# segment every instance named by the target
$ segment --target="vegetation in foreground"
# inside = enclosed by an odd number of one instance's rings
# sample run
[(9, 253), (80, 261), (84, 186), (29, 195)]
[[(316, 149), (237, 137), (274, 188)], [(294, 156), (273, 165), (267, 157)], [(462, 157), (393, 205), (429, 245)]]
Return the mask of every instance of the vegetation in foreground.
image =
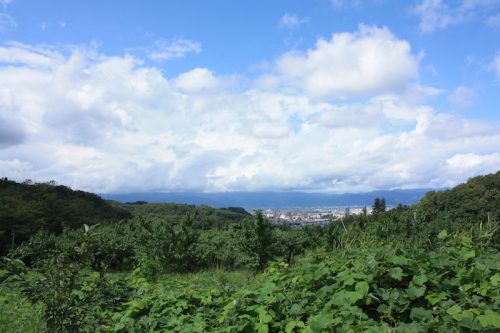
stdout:
[[(2, 259), (2, 285), (0, 291), (0, 331), (11, 332), (21, 329), (25, 332), (286, 332), (492, 332), (500, 330), (500, 267), (498, 218), (500, 213), (500, 172), (493, 175), (478, 177), (449, 191), (428, 193), (418, 205), (390, 210), (378, 209), (374, 215), (351, 216), (339, 221), (333, 221), (325, 228), (286, 229), (273, 226), (259, 214), (253, 217), (209, 223), (193, 209), (181, 218), (171, 215), (167, 218), (161, 212), (173, 208), (159, 205), (148, 211), (148, 204), (132, 206), (130, 219), (77, 228), (65, 228), (59, 233), (41, 230)], [(28, 319), (25, 324), (15, 325), (15, 317)]]

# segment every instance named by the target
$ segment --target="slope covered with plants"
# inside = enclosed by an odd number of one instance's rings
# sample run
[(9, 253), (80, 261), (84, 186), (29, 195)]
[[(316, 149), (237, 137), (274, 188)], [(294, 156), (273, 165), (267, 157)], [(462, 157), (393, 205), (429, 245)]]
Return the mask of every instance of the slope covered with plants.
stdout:
[[(231, 211), (215, 211), (207, 207), (139, 203), (120, 206), (128, 209), (133, 217), (128, 220), (65, 230), (61, 233), (39, 232), (3, 258), (0, 270), (0, 315), (0, 331), (25, 332), (356, 332), (497, 332), (500, 328), (500, 254), (498, 214), (498, 173), (472, 179), (450, 191), (430, 193), (417, 205), (386, 210), (380, 203), (373, 214), (352, 215), (340, 220), (332, 220), (326, 227), (303, 227), (295, 229), (273, 225), (258, 212), (250, 217)], [(28, 318), (29, 324), (16, 328), (16, 318)], [(23, 305), (12, 309), (9, 304)]]
[(65, 228), (76, 228), (81, 227), (85, 224), (91, 225), (107, 221), (118, 221), (132, 216), (127, 210), (113, 206), (95, 194), (82, 191), (75, 191), (63, 185), (57, 185), (53, 182), (43, 183), (35, 183), (28, 181), (20, 183), (1, 177), (0, 182), (0, 254), (5, 254), (8, 248), (12, 246), (12, 241), (17, 245), (28, 239), (38, 231), (43, 230), (58, 234)]

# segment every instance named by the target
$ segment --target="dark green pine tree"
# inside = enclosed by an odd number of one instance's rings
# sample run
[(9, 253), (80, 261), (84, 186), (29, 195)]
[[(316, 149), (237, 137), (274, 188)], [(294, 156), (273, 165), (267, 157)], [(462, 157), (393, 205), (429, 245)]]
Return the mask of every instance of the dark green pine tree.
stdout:
[(375, 198), (374, 203), (372, 207), (372, 215), (377, 216), (381, 211), (381, 201), (379, 197)]

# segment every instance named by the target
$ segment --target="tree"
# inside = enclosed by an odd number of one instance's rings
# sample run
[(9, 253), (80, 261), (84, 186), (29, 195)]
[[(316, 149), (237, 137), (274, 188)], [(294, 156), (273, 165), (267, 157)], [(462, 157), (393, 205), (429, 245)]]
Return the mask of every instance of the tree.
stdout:
[(385, 198), (377, 198), (379, 197), (375, 198), (373, 206), (372, 215), (377, 216), (381, 213), (386, 211), (386, 207)]
[(264, 216), (260, 210), (258, 210), (252, 219), (248, 219), (244, 221), (241, 235), (242, 237), (242, 250), (255, 258), (255, 263), (258, 269), (262, 269), (265, 265), (272, 257), (272, 251), (271, 251), (273, 239), (271, 224)]

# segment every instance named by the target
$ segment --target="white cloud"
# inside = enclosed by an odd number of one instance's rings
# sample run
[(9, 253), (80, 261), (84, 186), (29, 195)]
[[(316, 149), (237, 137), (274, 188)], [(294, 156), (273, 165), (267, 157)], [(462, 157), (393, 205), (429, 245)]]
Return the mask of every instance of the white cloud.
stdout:
[(176, 86), (181, 90), (188, 92), (197, 92), (209, 89), (214, 89), (217, 85), (217, 80), (211, 71), (206, 68), (196, 68), (188, 72), (183, 73), (178, 76), (175, 81)]
[(280, 27), (285, 28), (291, 29), (295, 29), (299, 28), (302, 24), (306, 23), (310, 20), (309, 19), (308, 17), (302, 18), (294, 14), (285, 13), (281, 18), (279, 24)]
[(170, 41), (164, 40), (159, 40), (155, 42), (156, 49), (148, 54), (150, 58), (156, 61), (162, 61), (171, 59), (176, 58), (183, 58), (186, 54), (194, 52), (195, 53), (199, 53), (202, 51), (202, 47), (201, 43), (192, 41), (187, 39), (175, 39)]
[(12, 30), (16, 28), (17, 26), (17, 24), (13, 17), (9, 15), (4, 13), (0, 13), (0, 33), (4, 33)]
[(419, 26), (421, 31), (427, 33), (432, 32), (437, 29), (444, 28), (451, 24), (456, 23), (462, 20), (463, 18), (454, 14), (448, 6), (444, 4), (442, 0), (423, 0), (421, 4), (420, 4), (414, 8), (414, 13), (420, 17), (420, 22)]
[(309, 95), (322, 98), (341, 98), (371, 95), (388, 92), (400, 91), (404, 89), (408, 81), (416, 77), (418, 68), (418, 57), (412, 54), (409, 43), (398, 39), (386, 28), (371, 27), (362, 25), (356, 33), (335, 33), (330, 41), (321, 39), (316, 44), (315, 48), (309, 50), (304, 54), (294, 52), (286, 54), (279, 59), (277, 64), (279, 73), (283, 78), (283, 82), (299, 88)]
[[(168, 77), (156, 66), (147, 66), (139, 59), (129, 56), (106, 56), (91, 48), (75, 48), (68, 50), (9, 43), (0, 50), (0, 175), (21, 180), (28, 178), (40, 181), (53, 179), (61, 183), (88, 190), (105, 192), (151, 190), (277, 190), (298, 189), (316, 191), (358, 191), (379, 188), (448, 186), (481, 172), (494, 171), (499, 152), (500, 125), (439, 112), (426, 104), (426, 96), (440, 92), (416, 83), (408, 85), (404, 82), (396, 89), (365, 89), (363, 80), (369, 80), (368, 70), (360, 70), (361, 59), (351, 57), (355, 64), (340, 72), (346, 77), (356, 74), (362, 87), (358, 90), (346, 79), (347, 88), (336, 88), (335, 93), (349, 91), (349, 97), (368, 90), (373, 94), (365, 99), (336, 101), (317, 99), (317, 92), (306, 89), (295, 90), (283, 85), (283, 78), (270, 68), (267, 75), (277, 77), (278, 85), (271, 89), (262, 89), (252, 82), (245, 87), (206, 68), (194, 68), (175, 77)], [(417, 58), (410, 53), (407, 43), (397, 39), (384, 28), (364, 33), (338, 34), (330, 41), (319, 41), (318, 46), (300, 59), (306, 65), (321, 51), (335, 49), (333, 59), (344, 59), (346, 50), (356, 54), (360, 50), (377, 56), (379, 52), (401, 54), (411, 65), (402, 82), (415, 77)], [(314, 62), (314, 70), (332, 71), (330, 61)], [(471, 154), (481, 157), (468, 158), (470, 167), (459, 169), (461, 159)], [(398, 57), (388, 54), (394, 65)]]
[(497, 171), (500, 164), (500, 153), (495, 152), (490, 154), (477, 154), (473, 153), (461, 154), (457, 154), (446, 160), (447, 168), (453, 173), (464, 178), (471, 174), (484, 174), (493, 172)]
[(475, 94), (475, 90), (471, 88), (463, 86), (459, 86), (449, 95), (448, 99), (456, 108), (461, 109), (466, 109), (472, 107), (474, 103)]
[(52, 67), (63, 62), (63, 57), (58, 53), (56, 53), (49, 49), (41, 47), (33, 47), (19, 43), (7, 43), (0, 47), (0, 63), (15, 64), (22, 64), (31, 67)]
[(458, 24), (478, 16), (482, 19), (489, 19), (481, 17), (480, 13), (480, 9), (494, 6), (500, 3), (500, 0), (463, 0), (458, 3), (456, 2), (449, 1), (450, 4), (443, 0), (422, 0), (420, 4), (416, 5), (413, 9), (414, 14), (420, 17), (419, 29), (424, 33), (430, 33), (436, 30), (445, 28), (451, 25)]

